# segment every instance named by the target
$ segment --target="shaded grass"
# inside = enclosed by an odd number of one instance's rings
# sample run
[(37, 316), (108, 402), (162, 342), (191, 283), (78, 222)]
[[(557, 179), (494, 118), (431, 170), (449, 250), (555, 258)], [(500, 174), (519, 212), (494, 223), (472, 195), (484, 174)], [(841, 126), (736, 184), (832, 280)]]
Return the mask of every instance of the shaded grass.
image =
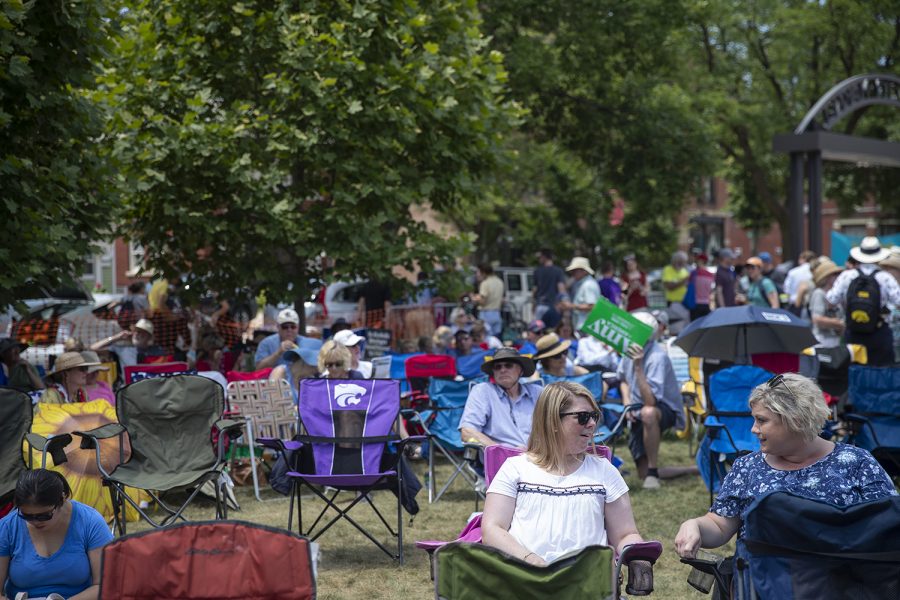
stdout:
[[(414, 541), (428, 539), (453, 540), (475, 508), (474, 493), (466, 489), (460, 478), (440, 501), (429, 506), (424, 489), (419, 495), (420, 511), (410, 524), (409, 514), (403, 512), (405, 563), (401, 568), (345, 521), (338, 523), (317, 540), (321, 547), (317, 596), (323, 600), (425, 599), (434, 597), (427, 555), (414, 547)], [(643, 491), (629, 457), (624, 467), (632, 472), (626, 476), (638, 526), (645, 539), (656, 539), (663, 543), (664, 553), (654, 570), (655, 586), (654, 596), (658, 598), (700, 600), (703, 596), (687, 584), (688, 567), (680, 563), (674, 551), (674, 537), (682, 521), (703, 514), (708, 508), (708, 492), (697, 475), (664, 482), (661, 490)], [(252, 486), (235, 489), (242, 510), (229, 513), (229, 517), (279, 527), (287, 526), (288, 500), (267, 488), (263, 492), (264, 503), (253, 498)], [(350, 514), (387, 546), (396, 548), (396, 540), (388, 534), (369, 506), (359, 503)], [(694, 464), (686, 443), (672, 437), (663, 439), (660, 464), (669, 466)], [(378, 492), (374, 494), (374, 502), (392, 525), (396, 518), (396, 502), (391, 492)], [(191, 519), (211, 519), (215, 515), (212, 501), (201, 499), (187, 512)], [(304, 496), (304, 523), (307, 527), (323, 505), (307, 492)], [(446, 463), (438, 463), (438, 481), (443, 482), (450, 471)], [(353, 493), (342, 493), (337, 501), (345, 506), (353, 500)], [(424, 460), (414, 464), (414, 468), (422, 479), (426, 468)], [(147, 525), (131, 523), (128, 532), (146, 529)], [(731, 545), (716, 552), (723, 555), (734, 550)], [(616, 449), (620, 456), (627, 456), (627, 447)]]

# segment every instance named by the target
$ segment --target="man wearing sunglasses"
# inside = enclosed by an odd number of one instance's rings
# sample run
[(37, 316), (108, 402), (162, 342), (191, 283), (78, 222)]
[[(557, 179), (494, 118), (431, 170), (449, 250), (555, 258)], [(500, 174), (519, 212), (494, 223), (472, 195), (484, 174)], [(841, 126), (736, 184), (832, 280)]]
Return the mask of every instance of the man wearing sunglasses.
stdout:
[(631, 313), (642, 322), (652, 327), (655, 332), (643, 347), (636, 344), (631, 346), (618, 367), (617, 376), (621, 382), (620, 389), (624, 405), (639, 403), (643, 405), (639, 412), (629, 412), (627, 416), (631, 424), (631, 436), (629, 446), (645, 489), (658, 489), (660, 485), (657, 460), (661, 433), (672, 427), (683, 428), (684, 418), (680, 389), (676, 379), (673, 366), (665, 348), (655, 341), (659, 334), (659, 323), (653, 315), (645, 311)]
[(520, 378), (532, 376), (536, 368), (531, 358), (521, 355), (513, 348), (500, 348), (482, 364), (482, 371), (491, 376), (492, 381), (478, 384), (471, 388), (459, 426), (463, 442), (474, 440), (486, 446), (500, 444), (512, 447), (524, 448), (531, 432), (532, 415), (542, 386), (540, 382), (523, 382)]
[(256, 369), (272, 368), (283, 365), (287, 366), (289, 362), (285, 361), (284, 353), (291, 349), (302, 348), (318, 351), (322, 344), (320, 340), (299, 335), (299, 316), (295, 310), (288, 308), (279, 312), (277, 318), (279, 329), (277, 333), (268, 336), (259, 343), (255, 356), (256, 364)]

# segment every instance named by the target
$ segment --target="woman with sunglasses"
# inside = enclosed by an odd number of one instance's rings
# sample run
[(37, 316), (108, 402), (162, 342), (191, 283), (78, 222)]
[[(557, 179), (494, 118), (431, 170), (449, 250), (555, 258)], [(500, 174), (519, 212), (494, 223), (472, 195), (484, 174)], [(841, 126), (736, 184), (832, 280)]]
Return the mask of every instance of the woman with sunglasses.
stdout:
[(363, 375), (358, 371), (351, 369), (352, 357), (350, 350), (345, 346), (333, 340), (329, 340), (324, 343), (321, 348), (318, 355), (318, 368), (323, 377), (334, 379), (364, 379)]
[(868, 451), (852, 446), (825, 440), (819, 434), (829, 414), (821, 389), (811, 380), (798, 374), (789, 373), (776, 376), (753, 389), (749, 401), (754, 421), (751, 432), (759, 438), (761, 450), (738, 458), (725, 478), (718, 495), (708, 513), (683, 523), (675, 539), (676, 552), (683, 557), (695, 557), (698, 548), (715, 548), (725, 544), (742, 528), (741, 516), (755, 498), (766, 492), (785, 491), (804, 497), (826, 501), (841, 507), (897, 494), (890, 478)]
[(110, 530), (102, 516), (94, 509), (71, 499), (71, 491), (64, 477), (56, 472), (43, 469), (24, 471), (19, 477), (14, 494), (15, 510), (0, 520), (0, 581), (3, 585), (0, 600), (13, 599), (24, 593), (33, 598), (43, 597), (72, 600), (94, 600), (98, 598), (102, 547), (113, 540)]
[[(596, 402), (586, 387), (570, 382), (556, 382), (545, 386), (536, 404), (526, 453), (506, 460), (492, 481), (487, 493), (482, 520), (483, 542), (533, 565), (545, 565), (562, 556), (592, 545), (611, 545), (620, 553), (625, 545), (643, 541), (636, 527), (626, 483), (609, 461), (588, 452), (600, 415)], [(639, 589), (652, 589), (652, 571), (649, 563), (636, 560), (633, 566), (638, 572), (635, 582)]]
[(100, 366), (100, 361), (89, 362), (78, 352), (65, 352), (57, 357), (54, 364), (54, 369), (48, 378), (50, 383), (40, 398), (40, 402), (45, 403), (60, 404), (80, 402), (85, 402), (89, 400), (86, 388), (89, 367)]

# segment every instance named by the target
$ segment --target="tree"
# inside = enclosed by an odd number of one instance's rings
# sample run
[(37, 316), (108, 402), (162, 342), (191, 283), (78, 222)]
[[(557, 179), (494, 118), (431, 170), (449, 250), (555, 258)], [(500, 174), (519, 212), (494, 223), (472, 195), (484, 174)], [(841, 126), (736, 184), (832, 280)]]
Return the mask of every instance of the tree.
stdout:
[(114, 201), (107, 184), (110, 178), (106, 163), (99, 157), (103, 130), (103, 114), (83, 93), (94, 86), (97, 57), (105, 51), (111, 27), (106, 3), (96, 0), (69, 3), (41, 3), (6, 0), (0, 4), (0, 188), (2, 195), (0, 234), (4, 241), (0, 249), (0, 309), (33, 295), (35, 284), (50, 288), (71, 282), (84, 258), (92, 253), (91, 243), (108, 236), (114, 213)]
[[(699, 179), (713, 169), (712, 155), (706, 118), (685, 89), (681, 76), (681, 59), (676, 50), (681, 46), (686, 14), (682, 3), (663, 0), (624, 3), (619, 0), (592, 0), (584, 2), (521, 0), (497, 0), (485, 4), (485, 31), (493, 38), (493, 47), (507, 56), (511, 96), (529, 110), (521, 128), (526, 137), (518, 146), (519, 153), (533, 162), (543, 160), (543, 166), (525, 169), (536, 175), (534, 181), (500, 185), (502, 191), (517, 185), (532, 187), (529, 206), (544, 203), (545, 209), (532, 211), (535, 226), (544, 225), (547, 213), (560, 217), (553, 225), (558, 240), (595, 258), (621, 256), (628, 248), (639, 253), (644, 261), (664, 261), (674, 247), (677, 230), (672, 224)], [(580, 174), (571, 181), (591, 182), (575, 190), (547, 180), (546, 174), (558, 172), (562, 160), (570, 164), (564, 171)], [(625, 217), (620, 227), (609, 226), (612, 190), (625, 200)], [(561, 197), (573, 193), (578, 197), (561, 204)], [(511, 171), (517, 179), (521, 170)]]
[[(900, 49), (900, 4), (895, 0), (830, 0), (826, 2), (790, 2), (783, 0), (759, 0), (751, 2), (732, 0), (693, 0), (689, 4), (685, 57), (685, 76), (713, 124), (716, 143), (721, 152), (721, 172), (734, 184), (731, 203), (738, 220), (748, 227), (766, 230), (774, 220), (780, 227), (787, 256), (793, 257), (801, 250), (790, 237), (787, 207), (788, 158), (771, 152), (773, 135), (792, 131), (819, 97), (835, 84), (848, 77), (867, 72), (897, 72), (897, 60)], [(826, 167), (826, 193), (835, 195), (846, 211), (870, 194), (889, 206), (892, 200), (897, 207), (896, 189), (900, 178), (895, 170), (869, 171), (856, 167)], [(898, 136), (896, 112), (876, 107), (849, 117), (839, 124), (836, 132), (883, 137)]]
[(105, 101), (114, 107), (112, 156), (121, 164), (127, 205), (125, 233), (144, 244), (149, 262), (166, 273), (188, 272), (219, 292), (247, 286), (265, 290), (270, 299), (290, 297), (302, 303), (311, 279), (382, 275), (394, 265), (430, 269), (439, 262), (449, 263), (469, 250), (470, 235), (444, 240), (410, 217), (410, 205), (426, 202), (441, 213), (470, 206), (482, 194), (481, 178), (493, 168), (501, 134), (513, 123), (517, 110), (501, 98), (506, 77), (500, 54), (488, 50), (474, 0), (423, 5), (413, 0), (322, 0), (295, 5), (260, 1), (223, 3), (212, 0), (159, 0), (131, 3), (123, 16), (115, 54), (103, 78)]

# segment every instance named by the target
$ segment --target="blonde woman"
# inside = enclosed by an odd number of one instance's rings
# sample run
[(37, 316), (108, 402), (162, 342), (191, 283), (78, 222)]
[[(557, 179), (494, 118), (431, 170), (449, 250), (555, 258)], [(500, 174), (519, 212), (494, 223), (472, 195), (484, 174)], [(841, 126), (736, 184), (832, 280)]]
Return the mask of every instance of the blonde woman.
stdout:
[(363, 379), (361, 372), (351, 369), (352, 357), (350, 350), (345, 346), (331, 339), (323, 344), (319, 352), (317, 364), (319, 371), (323, 377), (334, 379)]
[[(620, 553), (626, 545), (643, 541), (636, 527), (626, 484), (620, 474), (607, 460), (588, 453), (600, 414), (595, 400), (585, 387), (569, 382), (555, 382), (544, 387), (536, 404), (526, 453), (507, 460), (492, 481), (487, 493), (482, 521), (483, 542), (534, 565), (545, 565), (562, 556), (592, 545), (611, 545)], [(649, 563), (637, 561), (634, 565), (640, 573), (636, 581), (641, 589), (652, 589), (652, 573)]]
[(766, 492), (787, 491), (802, 497), (827, 501), (837, 506), (845, 506), (895, 495), (894, 486), (885, 471), (866, 450), (825, 440), (819, 434), (829, 414), (821, 389), (812, 380), (797, 374), (790, 373), (775, 376), (752, 391), (749, 402), (754, 420), (751, 432), (760, 439), (761, 450), (738, 458), (725, 478), (719, 493), (708, 514), (683, 522), (675, 539), (676, 552), (683, 557), (695, 557), (698, 548), (715, 548), (726, 544), (742, 527), (742, 515), (756, 497)]
[(89, 397), (86, 388), (89, 368), (100, 365), (100, 360), (89, 362), (78, 352), (65, 352), (56, 358), (53, 371), (47, 379), (51, 382), (40, 398), (41, 403), (63, 404), (88, 401)]

